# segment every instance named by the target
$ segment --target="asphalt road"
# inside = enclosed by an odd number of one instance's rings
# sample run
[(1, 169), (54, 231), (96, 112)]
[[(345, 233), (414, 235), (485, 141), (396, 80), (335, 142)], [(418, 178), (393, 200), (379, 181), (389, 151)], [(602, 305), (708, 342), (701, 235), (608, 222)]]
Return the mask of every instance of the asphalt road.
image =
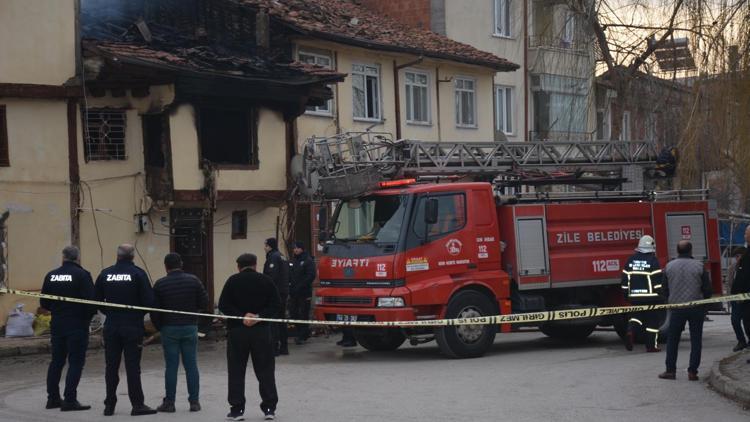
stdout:
[[(277, 381), (280, 398), (277, 414), (280, 421), (557, 421), (748, 421), (750, 412), (710, 390), (705, 382), (688, 382), (685, 372), (689, 343), (685, 337), (681, 345), (677, 381), (659, 380), (656, 375), (664, 369), (664, 353), (646, 354), (641, 347), (632, 352), (626, 352), (613, 331), (596, 331), (584, 344), (574, 345), (553, 340), (536, 331), (498, 335), (492, 351), (482, 358), (467, 360), (452, 360), (441, 357), (434, 342), (416, 347), (405, 345), (396, 352), (372, 353), (360, 348), (343, 350), (334, 345), (336, 338), (317, 338), (302, 346), (291, 346), (291, 355), (277, 360)], [(131, 420), (123, 372), (120, 386), (117, 413), (113, 418), (102, 418), (104, 390), (102, 351), (90, 353), (79, 392), (79, 401), (94, 405), (91, 411), (67, 413), (45, 410), (44, 379), (48, 358), (44, 356), (0, 360), (0, 421), (66, 421)], [(178, 388), (178, 413), (142, 417), (137, 420), (170, 421), (222, 421), (227, 412), (226, 395), (226, 368), (224, 343), (201, 343), (200, 355), (202, 412), (189, 414), (183, 375)], [(713, 362), (729, 354), (734, 343), (727, 316), (712, 315), (705, 328), (702, 375), (706, 375)], [(147, 404), (157, 406), (163, 397), (162, 359), (159, 345), (148, 347), (144, 354), (143, 375)], [(262, 421), (255, 377), (248, 371), (248, 389), (247, 421)]]

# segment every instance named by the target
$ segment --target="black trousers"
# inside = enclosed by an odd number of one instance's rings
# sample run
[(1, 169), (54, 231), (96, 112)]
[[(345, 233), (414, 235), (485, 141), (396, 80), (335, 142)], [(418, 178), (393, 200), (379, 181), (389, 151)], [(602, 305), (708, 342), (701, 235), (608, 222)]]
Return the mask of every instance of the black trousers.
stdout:
[(275, 360), (273, 347), (271, 339), (271, 327), (265, 323), (260, 323), (252, 327), (242, 326), (231, 328), (228, 333), (227, 351), (228, 371), (228, 402), (232, 408), (244, 410), (246, 401), (245, 394), (245, 378), (248, 358), (251, 358), (254, 372), (258, 382), (261, 401), (260, 407), (262, 411), (275, 411), (278, 401), (278, 397), (275, 382)]
[[(308, 320), (310, 316), (310, 309), (311, 297), (291, 297), (290, 302), (290, 313), (292, 319), (304, 320)], [(297, 324), (296, 328), (297, 330), (297, 339), (307, 340), (310, 336), (310, 329), (308, 324)]]
[(691, 345), (688, 372), (697, 373), (701, 361), (702, 343), (702, 335), (704, 320), (706, 312), (705, 307), (694, 307), (696, 308), (678, 309), (674, 309), (670, 311), (670, 322), (668, 331), (668, 335), (666, 359), (666, 368), (667, 372), (675, 372), (679, 344), (681, 335), (687, 322), (689, 326), (690, 339)]
[(144, 394), (142, 389), (140, 364), (141, 360), (144, 329), (142, 323), (134, 324), (105, 324), (103, 334), (105, 345), (105, 359), (106, 365), (105, 374), (106, 392), (105, 405), (114, 405), (117, 401), (117, 389), (119, 382), (119, 370), (121, 361), (124, 356), (129, 398), (133, 406), (138, 406), (144, 404)]
[(659, 319), (658, 313), (653, 311), (644, 311), (630, 314), (628, 322), (628, 330), (632, 332), (635, 336), (639, 332), (643, 331), (645, 335), (645, 344), (647, 348), (653, 348), (658, 347)]
[[(288, 348), (288, 341), (287, 324), (279, 323), (274, 323), (272, 329), (273, 342), (275, 350)], [(288, 294), (280, 294), (280, 301), (281, 305), (280, 314), (275, 318), (286, 318), (287, 314), (287, 303), (289, 298)]]
[(54, 329), (51, 338), (52, 359), (49, 365), (47, 375), (47, 388), (48, 400), (61, 400), (59, 384), (61, 380), (63, 369), (67, 361), (68, 367), (65, 383), (64, 399), (67, 403), (77, 401), (77, 389), (84, 366), (89, 337), (88, 326)]

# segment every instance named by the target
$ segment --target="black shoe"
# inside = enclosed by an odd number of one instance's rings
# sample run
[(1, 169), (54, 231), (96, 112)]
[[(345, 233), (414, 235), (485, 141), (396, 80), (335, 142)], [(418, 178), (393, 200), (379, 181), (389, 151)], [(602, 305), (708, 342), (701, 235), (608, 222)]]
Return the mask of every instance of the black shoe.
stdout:
[(265, 411), (264, 412), (264, 420), (268, 421), (275, 420), (275, 412), (272, 410), (267, 410)]
[(244, 421), (244, 410), (242, 409), (231, 409), (229, 413), (228, 414), (227, 413), (226, 420), (233, 421)]
[(626, 334), (624, 339), (624, 343), (626, 350), (631, 351), (633, 350), (634, 336), (633, 332), (629, 330), (628, 330)]
[(142, 405), (134, 406), (131, 411), (131, 416), (135, 416), (152, 415), (157, 413), (157, 410), (153, 409), (143, 403)]
[(104, 416), (112, 416), (114, 413), (115, 408), (115, 404), (105, 404), (105, 407), (103, 413)]
[(737, 352), (746, 348), (747, 346), (748, 345), (744, 342), (738, 342), (734, 348), (733, 347), (733, 352)]
[(190, 401), (190, 412), (196, 412), (201, 411), (201, 406), (199, 401), (195, 400), (196, 401)]
[(60, 408), (62, 404), (62, 403), (61, 399), (48, 399), (45, 408), (48, 409), (53, 409)]
[(342, 347), (348, 348), (357, 346), (357, 342), (354, 340), (346, 340), (339, 343), (341, 343), (342, 344), (338, 344)]
[(65, 412), (66, 411), (83, 411), (91, 409), (91, 405), (83, 405), (78, 402), (79, 401), (76, 401), (72, 402), (63, 402), (61, 405), (61, 411)]
[(176, 411), (174, 401), (170, 400), (169, 400), (165, 398), (160, 406), (158, 406), (156, 410), (159, 412), (166, 413), (173, 413)]

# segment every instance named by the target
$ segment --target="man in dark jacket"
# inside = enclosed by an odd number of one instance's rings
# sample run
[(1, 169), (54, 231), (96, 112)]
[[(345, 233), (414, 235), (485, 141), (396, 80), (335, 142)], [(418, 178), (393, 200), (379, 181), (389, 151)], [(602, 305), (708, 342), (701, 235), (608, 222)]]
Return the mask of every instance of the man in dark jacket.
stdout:
[[(201, 409), (199, 398), (199, 373), (197, 364), (198, 316), (170, 313), (151, 313), (151, 320), (160, 332), (165, 362), (165, 397), (162, 404), (156, 409), (160, 412), (175, 412), (175, 405), (178, 367), (181, 357), (185, 369), (191, 413)], [(157, 308), (190, 312), (202, 312), (208, 308), (208, 296), (203, 284), (197, 277), (182, 270), (183, 263), (179, 254), (171, 253), (165, 256), (164, 263), (167, 275), (156, 282), (154, 286), (155, 304)]]
[[(80, 404), (77, 399), (77, 389), (84, 365), (89, 336), (89, 323), (96, 310), (95, 306), (47, 299), (40, 299), (41, 306), (51, 312), (51, 341), (52, 359), (48, 367), (47, 380), (47, 409), (59, 408), (63, 411), (89, 410), (91, 406)], [(91, 274), (80, 266), (80, 250), (75, 246), (66, 246), (62, 251), (62, 265), (45, 276), (41, 294), (45, 294), (90, 300), (94, 300), (94, 287)], [(61, 399), (59, 385), (66, 360), (69, 364), (65, 382), (64, 401)]]
[[(738, 258), (735, 269), (735, 274), (730, 293), (733, 294), (750, 293), (750, 246), (750, 226), (748, 226), (745, 231), (744, 235), (746, 243), (746, 252)], [(750, 326), (750, 302), (746, 301), (740, 302), (733, 302), (732, 306), (737, 306), (742, 316), (742, 323), (747, 331)], [(746, 362), (750, 363), (750, 359)]]
[[(268, 238), (265, 242), (264, 247), (266, 254), (266, 260), (264, 265), (263, 274), (269, 276), (273, 281), (278, 291), (281, 309), (278, 318), (286, 318), (286, 312), (289, 293), (289, 266), (286, 260), (278, 249), (278, 244), (276, 238)], [(272, 327), (275, 355), (288, 355), (288, 343), (287, 328), (286, 324), (277, 323)]]
[[(105, 372), (106, 392), (104, 416), (113, 416), (117, 398), (117, 387), (119, 383), (119, 369), (121, 360), (124, 355), (128, 387), (128, 393), (132, 406), (131, 415), (136, 416), (153, 414), (157, 411), (145, 405), (140, 375), (140, 366), (144, 328), (143, 320), (145, 312), (113, 307), (101, 307), (106, 316), (103, 332), (105, 347)], [(145, 272), (133, 263), (135, 250), (132, 245), (124, 244), (117, 247), (117, 263), (101, 272), (96, 281), (95, 288), (96, 300), (126, 305), (150, 307), (154, 304), (153, 290)]]
[[(634, 305), (649, 305), (662, 303), (663, 285), (662, 281), (663, 275), (658, 260), (655, 255), (655, 243), (653, 237), (644, 234), (639, 241), (635, 254), (630, 257), (626, 263), (622, 272), (622, 289), (627, 300)], [(659, 324), (658, 315), (653, 312), (645, 311), (631, 314), (628, 323), (628, 328), (625, 339), (625, 348), (632, 351), (634, 338), (638, 332), (645, 329), (646, 339), (646, 352), (659, 352), (658, 343)]]
[[(294, 257), (290, 263), (291, 279), (290, 288), (290, 311), (292, 319), (305, 320), (309, 319), (312, 291), (312, 284), (316, 276), (316, 271), (314, 259), (305, 251), (303, 242), (298, 241), (294, 243), (293, 251)], [(308, 324), (297, 324), (297, 336), (294, 342), (298, 345), (304, 343), (309, 337), (310, 333)]]
[[(227, 416), (228, 420), (244, 420), (245, 400), (245, 376), (248, 358), (251, 357), (254, 371), (259, 383), (259, 388), (262, 402), (260, 406), (267, 420), (274, 420), (278, 398), (275, 382), (275, 366), (274, 353), (269, 323), (246, 319), (227, 319), (228, 400), (230, 405), (230, 412)], [(281, 308), (278, 292), (272, 280), (267, 276), (256, 272), (257, 258), (254, 254), (243, 254), (236, 259), (239, 273), (232, 275), (226, 282), (219, 298), (219, 310), (225, 315), (249, 318), (277, 318)]]
[[(665, 286), (668, 296), (668, 304), (689, 302), (711, 297), (712, 291), (710, 280), (702, 262), (692, 258), (692, 244), (686, 240), (678, 242), (677, 249), (678, 257), (668, 263), (665, 268), (666, 279)], [(676, 376), (676, 363), (680, 338), (687, 321), (689, 325), (691, 346), (690, 359), (688, 370), (688, 379), (696, 382), (699, 378), (697, 374), (701, 358), (703, 324), (706, 311), (705, 306), (698, 306), (689, 308), (671, 309), (668, 333), (666, 364), (666, 371), (658, 376), (659, 378), (674, 380)]]

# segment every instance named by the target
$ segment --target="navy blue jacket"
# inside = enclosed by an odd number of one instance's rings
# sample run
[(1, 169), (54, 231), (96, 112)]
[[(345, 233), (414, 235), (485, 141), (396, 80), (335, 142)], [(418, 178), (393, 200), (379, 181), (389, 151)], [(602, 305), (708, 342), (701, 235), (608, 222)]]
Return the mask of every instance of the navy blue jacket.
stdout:
[[(208, 296), (203, 284), (195, 275), (187, 273), (181, 270), (172, 270), (164, 277), (156, 281), (153, 288), (155, 296), (155, 308), (166, 309), (190, 312), (198, 312), (205, 311), (208, 306)], [(162, 326), (169, 325), (198, 325), (198, 316), (169, 313), (151, 312), (151, 319), (156, 328), (160, 330)]]
[(288, 263), (281, 253), (276, 248), (267, 253), (266, 257), (266, 261), (264, 265), (263, 274), (270, 277), (273, 281), (281, 298), (286, 298), (289, 294), (289, 267)]
[[(98, 277), (95, 284), (96, 300), (128, 305), (150, 307), (154, 306), (154, 294), (148, 278), (145, 272), (131, 261), (119, 260), (116, 264), (103, 270)], [(103, 306), (100, 310), (106, 315), (105, 324), (128, 324), (142, 326), (145, 312), (136, 310), (130, 310)]]
[(316, 268), (314, 260), (307, 252), (303, 252), (299, 255), (295, 255), (290, 263), (290, 279), (291, 283), (290, 290), (290, 296), (297, 298), (310, 298), (312, 295), (312, 284), (316, 276)]
[[(69, 261), (64, 261), (61, 267), (51, 271), (45, 276), (41, 293), (82, 299), (94, 300), (94, 287), (91, 274), (76, 263)], [(96, 306), (46, 299), (40, 299), (40, 305), (51, 312), (52, 316), (50, 329), (53, 335), (60, 332), (72, 329), (87, 328), (92, 317), (96, 312)]]

